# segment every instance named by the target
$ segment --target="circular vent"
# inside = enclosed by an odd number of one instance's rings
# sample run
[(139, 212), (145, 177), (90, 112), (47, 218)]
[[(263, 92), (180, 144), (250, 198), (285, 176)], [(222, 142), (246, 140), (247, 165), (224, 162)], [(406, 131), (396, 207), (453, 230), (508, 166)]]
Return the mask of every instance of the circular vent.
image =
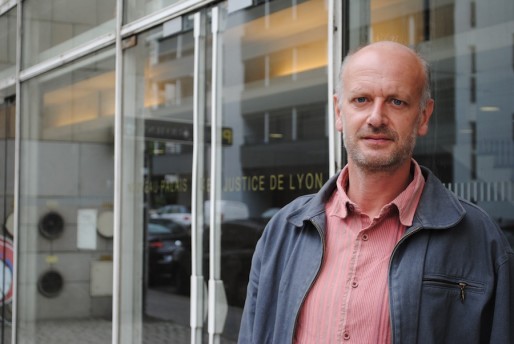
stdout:
[(63, 231), (64, 227), (64, 221), (61, 215), (56, 212), (49, 212), (40, 219), (39, 226), (39, 231), (45, 238), (50, 239), (55, 239), (59, 237)]
[(63, 287), (64, 281), (62, 276), (58, 271), (50, 270), (41, 275), (38, 281), (38, 289), (41, 294), (47, 297), (51, 298), (55, 297), (59, 295)]

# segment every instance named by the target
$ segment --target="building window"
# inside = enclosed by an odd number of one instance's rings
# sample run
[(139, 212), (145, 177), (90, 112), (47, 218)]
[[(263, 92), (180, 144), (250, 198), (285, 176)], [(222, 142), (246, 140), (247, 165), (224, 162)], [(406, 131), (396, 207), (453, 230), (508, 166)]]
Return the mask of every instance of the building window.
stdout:
[[(113, 141), (114, 125), (115, 64), (113, 48), (100, 51), (81, 60), (22, 83), (21, 92), (20, 179), (19, 219), (17, 236), (23, 246), (17, 257), (19, 261), (18, 280), (20, 284), (17, 322), (18, 338), (19, 342), (34, 342), (33, 334), (45, 329), (44, 321), (50, 319), (109, 319), (112, 312), (112, 260), (113, 252), (112, 225), (99, 225), (106, 219), (112, 218), (114, 187)], [(95, 330), (107, 334), (105, 342), (110, 341), (111, 322), (102, 321), (95, 324)], [(64, 332), (56, 331), (52, 336), (52, 342), (69, 341)], [(38, 288), (31, 282), (29, 287), (25, 281), (38, 281)], [(105, 261), (97, 260), (100, 256), (111, 258)], [(81, 300), (72, 303), (68, 300)]]
[(471, 47), (470, 45), (470, 59), (471, 63), (470, 70), (471, 68), (471, 73), (473, 76), (476, 72), (476, 48), (473, 44)]
[(114, 33), (115, 27), (115, 0), (94, 0), (86, 4), (82, 1), (78, 0), (59, 1), (55, 0), (28, 0), (23, 2), (23, 26), (22, 30), (23, 36), (23, 44), (22, 65), (27, 67), (56, 56), (70, 49), (75, 48), (84, 43), (91, 41), (100, 36), (107, 33)]
[(473, 75), (471, 75), (470, 78), (470, 102), (471, 104), (475, 104), (476, 102), (476, 77)]
[(471, 28), (475, 28), (476, 26), (476, 5), (475, 1), (471, 1), (473, 2), (470, 2), (470, 26)]

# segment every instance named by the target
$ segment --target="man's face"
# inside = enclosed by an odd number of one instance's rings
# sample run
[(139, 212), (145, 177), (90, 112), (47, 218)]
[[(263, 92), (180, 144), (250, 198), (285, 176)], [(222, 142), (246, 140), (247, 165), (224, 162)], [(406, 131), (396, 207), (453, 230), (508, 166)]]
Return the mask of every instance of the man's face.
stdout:
[(411, 52), (386, 45), (378, 45), (365, 48), (355, 54), (347, 64), (343, 74), (342, 95), (334, 98), (336, 109), (336, 128), (343, 133), (343, 139), (349, 158), (349, 162), (366, 171), (393, 171), (410, 161), (417, 136), (426, 134), (428, 130), (428, 123), (433, 107), (433, 100), (429, 101), (424, 109), (420, 108), (421, 93), (424, 82), (423, 68)]

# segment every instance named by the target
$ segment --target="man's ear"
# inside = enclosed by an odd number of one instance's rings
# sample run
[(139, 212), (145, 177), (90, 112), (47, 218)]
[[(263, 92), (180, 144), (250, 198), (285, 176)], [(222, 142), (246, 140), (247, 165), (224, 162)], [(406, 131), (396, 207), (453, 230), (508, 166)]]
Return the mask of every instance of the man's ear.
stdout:
[(428, 133), (429, 125), (429, 121), (433, 112), (434, 106), (434, 101), (433, 99), (429, 99), (425, 107), (422, 111), (420, 123), (419, 123), (417, 132), (418, 136), (424, 136)]
[(342, 114), (341, 112), (339, 99), (336, 93), (333, 97), (333, 102), (335, 117), (335, 123), (336, 129), (340, 132), (342, 132), (343, 127), (342, 122), (342, 117), (341, 119)]

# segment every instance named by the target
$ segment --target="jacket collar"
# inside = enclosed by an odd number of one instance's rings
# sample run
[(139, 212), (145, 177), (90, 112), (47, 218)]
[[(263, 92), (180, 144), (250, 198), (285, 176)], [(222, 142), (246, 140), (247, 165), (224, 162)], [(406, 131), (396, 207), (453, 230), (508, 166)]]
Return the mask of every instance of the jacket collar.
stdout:
[(337, 186), (337, 180), (340, 172), (330, 178), (316, 194), (307, 202), (305, 204), (294, 211), (288, 216), (288, 221), (297, 227), (301, 227), (305, 221), (316, 219), (313, 223), (317, 223), (318, 221), (322, 221), (319, 227), (324, 230), (325, 216), (325, 205), (331, 197)]
[(451, 227), (461, 221), (465, 214), (465, 211), (456, 195), (447, 189), (431, 171), (425, 167), (421, 167), (424, 176), (426, 181), (424, 189), (415, 214), (412, 227), (420, 227), (438, 229), (446, 229)]
[[(464, 217), (465, 211), (457, 197), (445, 187), (433, 173), (425, 167), (420, 166), (423, 175), (425, 179), (425, 186), (416, 211), (414, 216), (412, 228), (419, 228), (446, 229), (452, 227)], [(325, 218), (325, 206), (335, 189), (339, 172), (328, 180), (320, 190), (307, 202), (302, 206), (291, 213), (288, 218), (288, 221), (297, 227), (301, 227), (305, 221), (311, 221), (322, 230), (324, 230)]]

